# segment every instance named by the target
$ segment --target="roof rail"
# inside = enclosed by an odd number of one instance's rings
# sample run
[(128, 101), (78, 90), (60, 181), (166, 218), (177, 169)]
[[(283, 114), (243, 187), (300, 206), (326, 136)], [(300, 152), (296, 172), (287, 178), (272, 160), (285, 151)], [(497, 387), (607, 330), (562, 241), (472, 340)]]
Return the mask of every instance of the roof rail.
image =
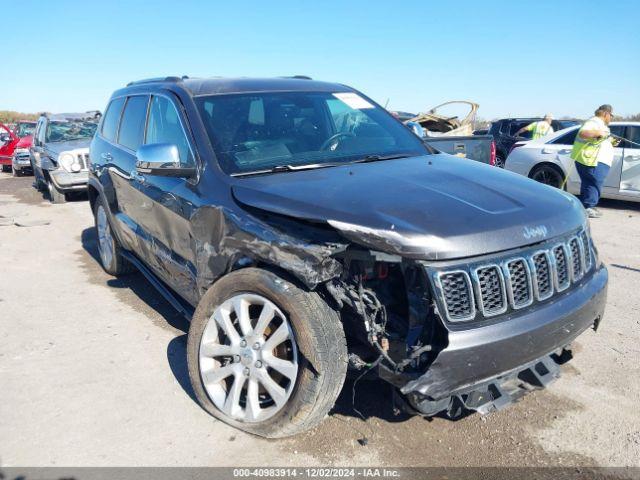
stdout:
[(127, 86), (150, 83), (169, 82), (176, 83), (188, 78), (187, 76), (180, 77), (174, 76), (169, 76), (165, 77), (157, 77), (132, 81), (127, 84)]
[(280, 78), (284, 78), (299, 79), (308, 80), (312, 80), (312, 77), (304, 75), (294, 75), (292, 76), (285, 76)]

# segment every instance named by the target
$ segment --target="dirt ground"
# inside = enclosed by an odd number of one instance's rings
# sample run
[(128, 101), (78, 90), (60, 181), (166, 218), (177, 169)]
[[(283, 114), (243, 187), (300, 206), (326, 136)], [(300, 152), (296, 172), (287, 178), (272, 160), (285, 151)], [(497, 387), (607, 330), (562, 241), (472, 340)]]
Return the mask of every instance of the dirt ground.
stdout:
[(0, 280), (0, 465), (9, 466), (302, 466), (306, 465), (413, 466), (640, 466), (640, 203), (603, 202), (604, 217), (591, 221), (593, 236), (610, 273), (609, 297), (605, 318), (598, 332), (588, 331), (580, 338), (576, 357), (564, 370), (562, 378), (543, 391), (534, 392), (515, 405), (488, 416), (473, 415), (456, 422), (393, 415), (389, 387), (376, 381), (358, 382), (354, 405), (367, 419), (361, 420), (351, 404), (353, 383), (348, 381), (332, 414), (315, 430), (291, 439), (269, 441), (244, 434), (212, 418), (199, 407), (189, 385), (185, 356), (187, 324), (139, 274), (116, 280), (102, 271), (96, 258), (96, 238), (86, 198), (78, 198), (62, 205), (51, 205), (31, 185), (32, 177), (16, 178), (0, 172)]

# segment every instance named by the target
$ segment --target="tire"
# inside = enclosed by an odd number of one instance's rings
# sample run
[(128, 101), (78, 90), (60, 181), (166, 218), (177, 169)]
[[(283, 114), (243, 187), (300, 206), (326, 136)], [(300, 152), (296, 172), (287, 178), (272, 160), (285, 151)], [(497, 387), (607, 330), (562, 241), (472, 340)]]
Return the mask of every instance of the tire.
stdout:
[(135, 267), (122, 256), (122, 249), (119, 244), (112, 231), (107, 212), (108, 211), (104, 201), (99, 197), (94, 210), (94, 218), (95, 226), (98, 238), (98, 250), (102, 268), (109, 274), (115, 276), (125, 275), (134, 271)]
[[(205, 293), (194, 314), (188, 334), (187, 356), (189, 375), (197, 400), (206, 411), (218, 419), (239, 429), (267, 438), (279, 438), (294, 435), (309, 429), (320, 423), (334, 405), (344, 383), (347, 367), (347, 349), (344, 331), (337, 312), (329, 307), (317, 293), (304, 290), (269, 271), (256, 268), (246, 268), (229, 274), (219, 280)], [(258, 320), (269, 308), (274, 314), (263, 335), (255, 334), (260, 328)], [(244, 330), (235, 327), (241, 323), (238, 316), (234, 317), (236, 310), (245, 311), (251, 319)], [(274, 357), (289, 369), (287, 377), (273, 369)], [(273, 396), (264, 375), (279, 383), (278, 396)], [(225, 329), (213, 317), (223, 318), (225, 310), (231, 322), (223, 322)], [(229, 402), (230, 393), (238, 391), (237, 402)], [(290, 335), (285, 339), (273, 342), (274, 337), (283, 338), (282, 330)], [(237, 307), (243, 303), (252, 305), (245, 310)], [(229, 372), (225, 378), (220, 373), (223, 369)], [(275, 401), (280, 395), (280, 405)], [(253, 385), (254, 395), (249, 394)]]
[(22, 172), (23, 171), (12, 168), (12, 175), (15, 177), (20, 177), (22, 176)]
[(505, 160), (502, 156), (498, 155), (496, 155), (495, 162), (494, 166), (500, 168), (505, 168)]
[(544, 184), (560, 189), (564, 187), (564, 175), (558, 167), (552, 165), (544, 164), (536, 167), (532, 170), (529, 176), (532, 179)]
[(11, 170), (11, 166), (7, 165), (2, 165), (2, 172), (10, 172)]
[(66, 195), (58, 190), (51, 179), (48, 179), (47, 184), (47, 190), (50, 201), (54, 204), (61, 204), (66, 202)]

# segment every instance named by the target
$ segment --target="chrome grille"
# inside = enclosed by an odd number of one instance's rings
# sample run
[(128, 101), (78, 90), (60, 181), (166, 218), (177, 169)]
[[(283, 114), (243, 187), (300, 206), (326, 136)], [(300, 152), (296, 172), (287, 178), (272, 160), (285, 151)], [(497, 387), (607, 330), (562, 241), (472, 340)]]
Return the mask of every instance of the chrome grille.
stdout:
[(553, 248), (553, 254), (556, 267), (556, 287), (558, 291), (562, 291), (567, 288), (570, 284), (569, 266), (567, 260), (567, 254), (564, 245), (558, 245)]
[(474, 305), (470, 279), (467, 273), (463, 271), (444, 273), (440, 277), (440, 283), (444, 298), (444, 302), (448, 318), (453, 321), (459, 321), (471, 318), (475, 315), (475, 309)]
[(553, 293), (553, 288), (552, 277), (548, 253), (543, 251), (535, 254), (532, 256), (534, 276), (535, 276), (534, 283), (536, 290), (538, 300), (543, 300), (549, 298)]
[(438, 300), (448, 320), (455, 322), (472, 320), (479, 316), (490, 317), (502, 314), (511, 309), (515, 310), (529, 306), (535, 301), (544, 301), (565, 290), (580, 279), (590, 270), (594, 263), (589, 233), (584, 230), (577, 235), (544, 248), (528, 251), (517, 257), (508, 257), (500, 263), (481, 264), (469, 269), (462, 269), (435, 272), (440, 290)]
[(584, 250), (584, 259), (585, 271), (588, 271), (590, 269), (592, 261), (591, 248), (588, 236), (586, 232), (582, 230), (580, 237)]
[(576, 236), (569, 241), (569, 248), (571, 259), (571, 269), (572, 277), (574, 281), (582, 277), (582, 267), (581, 250)]
[(77, 154), (77, 158), (78, 162), (80, 165), (82, 170), (88, 169), (87, 168), (88, 162), (88, 154), (84, 154), (80, 153), (81, 154)]
[(506, 280), (507, 287), (510, 292), (510, 301), (513, 308), (518, 309), (529, 305), (533, 300), (533, 295), (530, 275), (526, 260), (524, 259), (516, 259), (506, 263), (507, 281)]
[(507, 306), (503, 277), (500, 268), (495, 264), (490, 266), (482, 267), (475, 270), (474, 280), (478, 290), (479, 304), (480, 309), (485, 316), (491, 316), (506, 312)]

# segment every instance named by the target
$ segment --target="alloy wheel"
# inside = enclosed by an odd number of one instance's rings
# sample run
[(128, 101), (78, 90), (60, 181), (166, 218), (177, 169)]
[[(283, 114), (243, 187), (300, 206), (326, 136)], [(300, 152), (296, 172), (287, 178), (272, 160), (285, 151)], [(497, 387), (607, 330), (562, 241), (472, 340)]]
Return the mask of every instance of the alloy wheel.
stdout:
[(96, 221), (98, 237), (98, 247), (103, 265), (107, 268), (112, 264), (114, 249), (113, 239), (105, 210), (102, 205), (99, 205), (97, 210)]
[(274, 416), (285, 406), (295, 386), (298, 373), (298, 351), (292, 328), (287, 318), (275, 304), (261, 295), (246, 293), (232, 297), (216, 308), (205, 328), (199, 345), (199, 369), (202, 382), (209, 398), (222, 413), (235, 420), (250, 423), (263, 421)]
[(561, 175), (554, 169), (547, 167), (542, 167), (533, 174), (531, 178), (541, 183), (552, 186), (556, 188), (560, 188), (562, 184), (563, 179)]

